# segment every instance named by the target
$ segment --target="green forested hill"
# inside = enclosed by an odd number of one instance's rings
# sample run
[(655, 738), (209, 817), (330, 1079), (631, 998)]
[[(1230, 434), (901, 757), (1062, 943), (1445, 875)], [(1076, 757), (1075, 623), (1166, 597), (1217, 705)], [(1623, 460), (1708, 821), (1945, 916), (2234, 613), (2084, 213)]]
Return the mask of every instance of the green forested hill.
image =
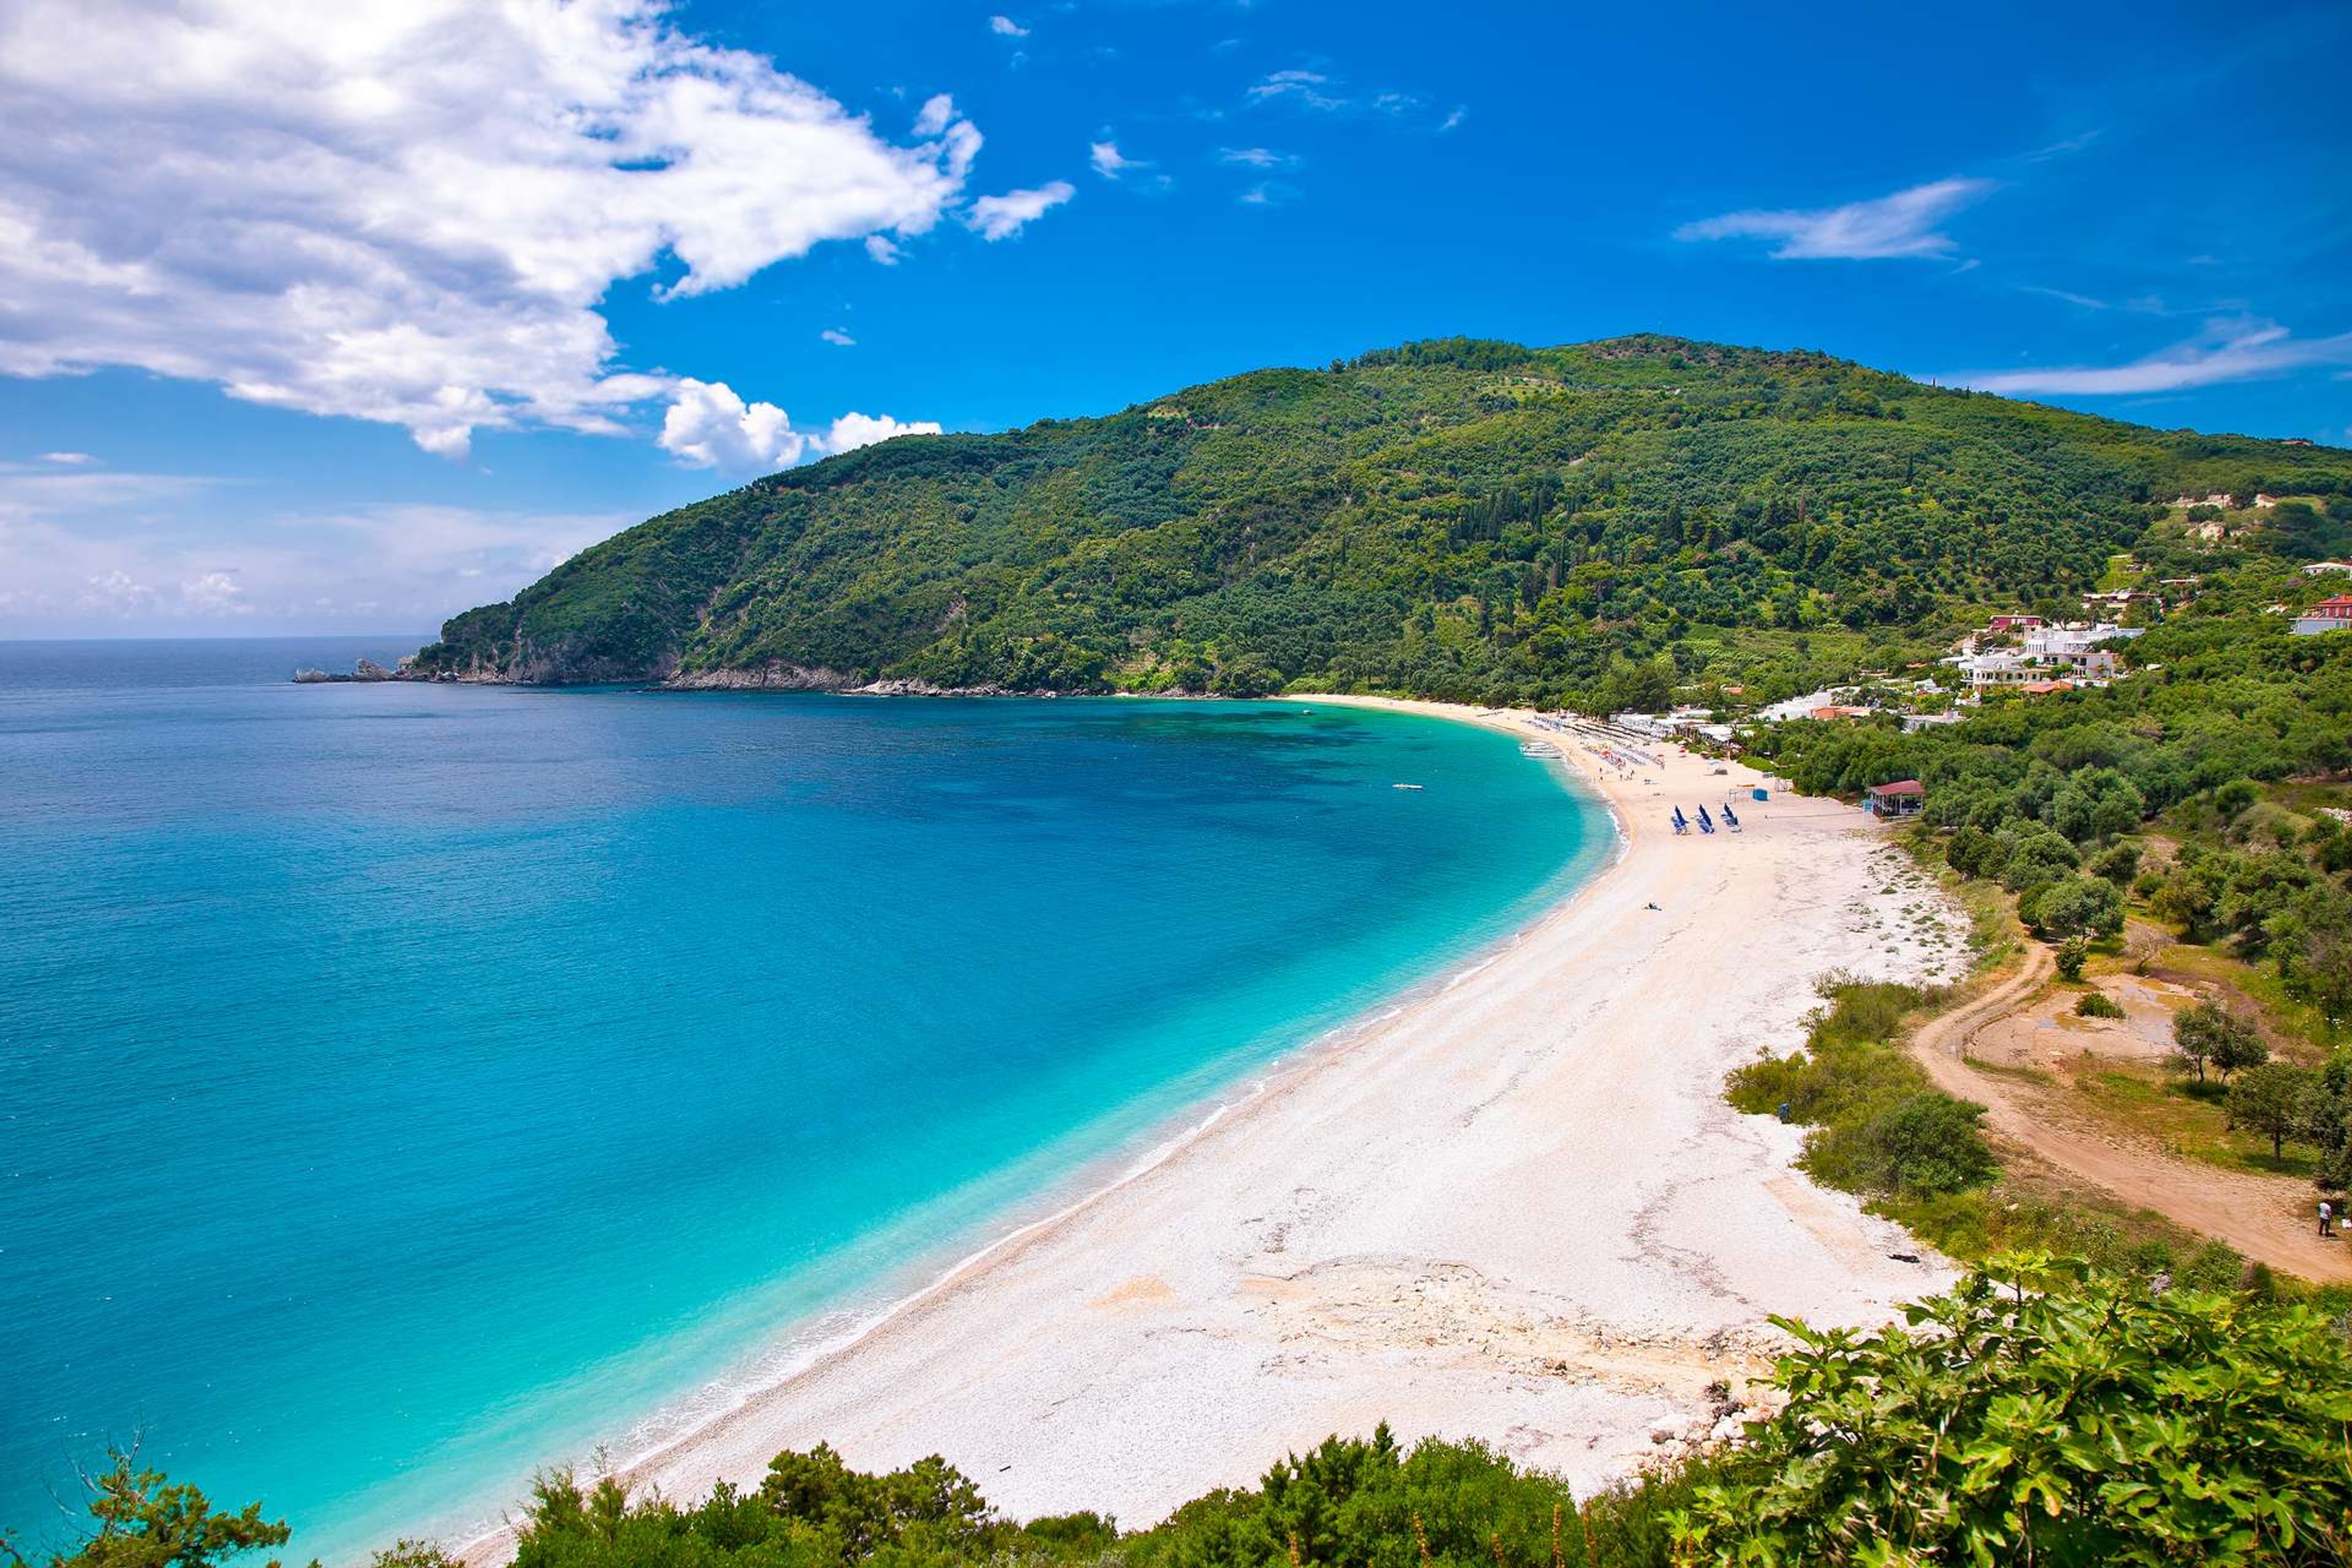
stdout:
[(457, 616), (418, 662), (425, 673), (539, 681), (672, 678), (838, 686), (896, 678), (949, 687), (1252, 692), (1296, 684), (1502, 700), (1598, 700), (1703, 670), (1787, 687), (1904, 651), (1990, 605), (2046, 603), (2090, 585), (2179, 492), (2352, 494), (2352, 452), (2157, 430), (1923, 384), (1825, 357), (1640, 337), (1549, 350), (1465, 339), (1412, 344), (1315, 370), (1266, 370), (1194, 388), (1099, 419), (1050, 420), (1003, 435), (906, 437), (786, 472), (649, 521), (569, 561), (513, 599)]

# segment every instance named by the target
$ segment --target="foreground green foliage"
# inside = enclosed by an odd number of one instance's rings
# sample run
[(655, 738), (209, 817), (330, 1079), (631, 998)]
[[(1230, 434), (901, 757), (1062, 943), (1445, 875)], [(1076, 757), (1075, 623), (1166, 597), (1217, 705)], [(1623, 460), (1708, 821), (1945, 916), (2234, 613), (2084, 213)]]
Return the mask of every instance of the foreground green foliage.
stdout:
[(1822, 1331), (1783, 1321), (1802, 1348), (1781, 1360), (1774, 1379), (1790, 1402), (1775, 1418), (1757, 1424), (1718, 1476), (1699, 1488), (1685, 1542), (1697, 1561), (1748, 1564), (2112, 1563), (2337, 1563), (2352, 1554), (2352, 1370), (2341, 1333), (2317, 1313), (2232, 1296), (2084, 1278), (2081, 1268), (2021, 1258), (1905, 1310), (1905, 1324), (1878, 1332)]
[[(163, 1473), (142, 1466), (133, 1448), (111, 1448), (104, 1468), (87, 1479), (91, 1529), (75, 1551), (48, 1556), (46, 1568), (208, 1568), (252, 1551), (283, 1546), (291, 1535), (284, 1522), (265, 1521), (258, 1503), (234, 1511), (215, 1510), (205, 1494), (193, 1485), (170, 1483)], [(32, 1568), (32, 1563), (8, 1538), (0, 1535), (0, 1560), (16, 1568)]]
[[(1641, 337), (1549, 350), (1461, 340), (1408, 345), (1315, 370), (1267, 370), (1192, 389), (1102, 418), (1047, 421), (1001, 435), (902, 438), (775, 476), (646, 522), (567, 562), (513, 600), (452, 619), (424, 666), (561, 681), (768, 668), (822, 685), (906, 677), (951, 687), (1252, 693), (1292, 684), (1468, 699), (1648, 706), (1673, 682), (1731, 679), (1769, 698), (1932, 652), (1974, 607), (2089, 588), (2179, 489), (2352, 494), (2352, 457), (2327, 449), (2153, 430), (1914, 383), (1826, 357)], [(2314, 512), (2293, 539), (2315, 550), (2332, 540), (2333, 518)]]
[[(1035, 1568), (1689, 1568), (1698, 1565), (2203, 1563), (2290, 1568), (2352, 1562), (2352, 1362), (2338, 1327), (2314, 1310), (2238, 1293), (2166, 1289), (2034, 1256), (2003, 1258), (1880, 1331), (1825, 1331), (1775, 1319), (1793, 1339), (1742, 1438), (1647, 1471), (1580, 1503), (1557, 1477), (1524, 1469), (1478, 1442), (1425, 1441), (1404, 1450), (1382, 1426), (1368, 1439), (1335, 1438), (1273, 1465), (1256, 1488), (1211, 1491), (1149, 1530), (1127, 1533), (1094, 1512), (1012, 1522), (994, 1511), (969, 1479), (936, 1457), (884, 1476), (851, 1470), (829, 1447), (779, 1455), (756, 1490), (724, 1485), (686, 1505), (561, 1471), (542, 1479), (520, 1525), (514, 1568), (937, 1568), (983, 1563)], [(48, 1568), (214, 1568), (226, 1556), (286, 1541), (256, 1510), (214, 1514), (200, 1495), (124, 1466), (95, 1495), (100, 1533)], [(374, 1568), (451, 1568), (437, 1548), (408, 1542), (378, 1555)]]

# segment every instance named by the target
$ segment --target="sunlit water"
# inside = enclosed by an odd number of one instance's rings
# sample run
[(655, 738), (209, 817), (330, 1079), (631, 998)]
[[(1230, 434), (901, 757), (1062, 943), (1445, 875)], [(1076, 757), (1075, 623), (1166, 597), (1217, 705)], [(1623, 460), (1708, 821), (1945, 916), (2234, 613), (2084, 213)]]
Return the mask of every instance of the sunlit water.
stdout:
[(421, 1526), (453, 1531), (509, 1502), (534, 1466), (670, 1433), (829, 1331), (1184, 1123), (1190, 1107), (1504, 934), (1591, 869), (1610, 837), (1605, 817), (1505, 736), (1427, 719), (1274, 702), (972, 701), (288, 684), (289, 672), (415, 643), (0, 644), (0, 1525), (55, 1540), (76, 1460), (142, 1431), (146, 1457), (227, 1501), (257, 1498), (296, 1525), (295, 1553), (339, 1558)]

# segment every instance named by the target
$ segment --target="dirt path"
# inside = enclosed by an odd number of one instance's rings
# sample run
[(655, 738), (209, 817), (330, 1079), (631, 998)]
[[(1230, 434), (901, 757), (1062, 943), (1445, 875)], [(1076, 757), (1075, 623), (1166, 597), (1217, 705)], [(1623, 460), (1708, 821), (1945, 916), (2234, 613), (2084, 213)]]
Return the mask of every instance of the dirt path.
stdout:
[(1992, 989), (1922, 1026), (1911, 1042), (1913, 1052), (1940, 1089), (1988, 1106), (1988, 1127), (2059, 1169), (2105, 1190), (2133, 1206), (2149, 1209), (2197, 1232), (2224, 1241), (2249, 1258), (2305, 1278), (2326, 1281), (2352, 1281), (2352, 1243), (2322, 1243), (2315, 1234), (2313, 1189), (2302, 1182), (2230, 1172), (2176, 1159), (2147, 1144), (2108, 1139), (2059, 1124), (2048, 1116), (2031, 1088), (1974, 1068), (1966, 1058), (1969, 1043), (1984, 1026), (2029, 1003), (2055, 973), (2050, 949), (2028, 942), (2023, 964)]

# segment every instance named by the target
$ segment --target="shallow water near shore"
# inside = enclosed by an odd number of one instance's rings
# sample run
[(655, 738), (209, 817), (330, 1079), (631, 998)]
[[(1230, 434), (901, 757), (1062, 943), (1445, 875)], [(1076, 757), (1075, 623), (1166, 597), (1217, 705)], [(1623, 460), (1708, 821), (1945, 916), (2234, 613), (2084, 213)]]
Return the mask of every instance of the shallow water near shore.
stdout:
[(344, 1559), (394, 1534), (485, 1516), (538, 1464), (658, 1439), (936, 1260), (979, 1245), (1273, 1058), (1470, 956), (1590, 874), (1611, 839), (1604, 815), (1507, 736), (1425, 718), (1303, 704), (905, 700), (286, 683), (296, 666), (392, 658), (415, 642), (401, 639), (0, 646), (0, 1521), (37, 1542), (57, 1536), (75, 1460), (142, 1430), (145, 1458), (227, 1501), (258, 1498), (295, 1525), (294, 1558)]

